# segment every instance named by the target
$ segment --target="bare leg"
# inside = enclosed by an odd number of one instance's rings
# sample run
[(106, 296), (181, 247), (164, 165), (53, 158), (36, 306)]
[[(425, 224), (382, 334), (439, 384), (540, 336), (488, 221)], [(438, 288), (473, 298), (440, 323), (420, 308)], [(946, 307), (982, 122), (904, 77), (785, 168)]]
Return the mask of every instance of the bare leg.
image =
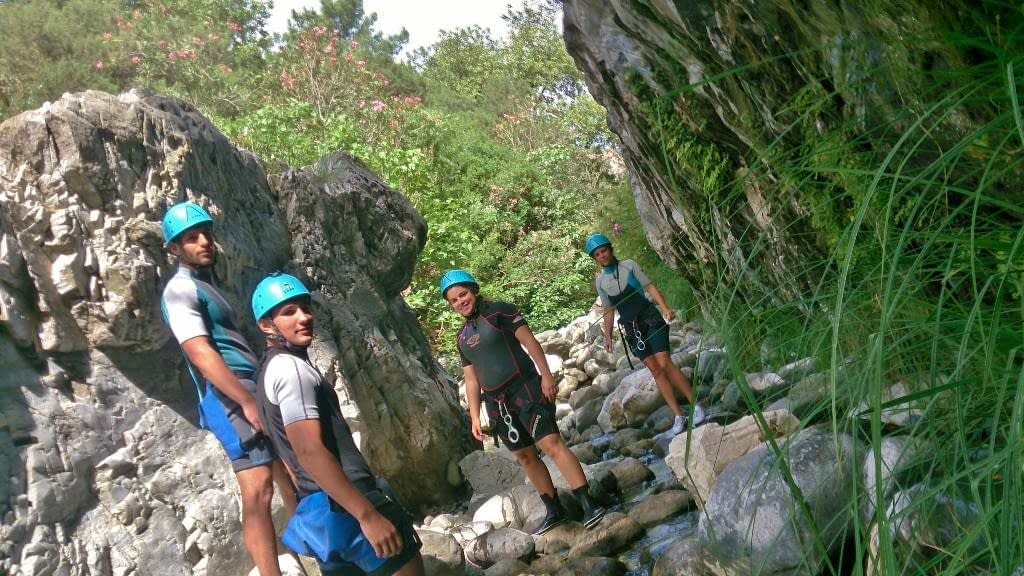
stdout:
[(555, 489), (549, 472), (544, 464), (540, 459), (535, 447), (529, 445), (528, 447), (512, 451), (519, 463), (523, 468), (528, 478), (539, 494), (549, 496), (555, 495)]
[(668, 353), (658, 353), (647, 357), (643, 361), (650, 371), (661, 395), (673, 413), (677, 416), (682, 414), (679, 404), (676, 398), (672, 384), (670, 381), (666, 370), (658, 360), (658, 356)]
[(694, 397), (691, 385), (689, 380), (672, 360), (669, 352), (660, 352), (654, 355), (661, 364), (672, 386), (679, 390), (687, 399), (690, 404), (694, 404)]
[(273, 495), (272, 470), (271, 465), (263, 465), (237, 472), (236, 476), (242, 496), (242, 529), (244, 543), (261, 576), (281, 576), (277, 558), (276, 536), (271, 513), (271, 504)]
[(587, 481), (581, 465), (577, 457), (566, 445), (558, 434), (550, 434), (538, 440), (537, 443), (540, 447), (554, 462), (573, 490), (587, 485)]
[(272, 464), (272, 472), (274, 481), (277, 486), (284, 504), (290, 515), (293, 514), (297, 504), (297, 499), (296, 490), (292, 478), (281, 460), (275, 460)]

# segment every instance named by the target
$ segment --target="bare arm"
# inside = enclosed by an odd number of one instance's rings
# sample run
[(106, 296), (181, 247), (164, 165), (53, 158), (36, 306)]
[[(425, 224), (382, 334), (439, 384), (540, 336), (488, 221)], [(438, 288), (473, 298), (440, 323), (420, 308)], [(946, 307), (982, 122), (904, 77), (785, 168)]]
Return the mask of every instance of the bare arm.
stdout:
[(611, 352), (613, 340), (612, 339), (612, 332), (614, 320), (615, 310), (613, 307), (607, 307), (604, 312), (603, 321), (603, 329), (605, 348), (606, 351)]
[(347, 477), (340, 463), (322, 442), (320, 420), (311, 419), (293, 422), (285, 427), (286, 434), (302, 467), (311, 475), (318, 486), (357, 520), (363, 533), (369, 541), (378, 557), (390, 557), (400, 552), (402, 546), (401, 537), (391, 522), (381, 515), (371, 503)]
[(181, 344), (182, 349), (190, 362), (218, 390), (236, 402), (242, 407), (244, 416), (256, 430), (262, 432), (262, 425), (258, 413), (258, 409), (254, 396), (240, 383), (235, 375), (226, 364), (218, 350), (214, 348), (208, 336), (197, 336), (187, 340)]
[(532, 331), (528, 326), (524, 325), (517, 328), (514, 334), (517, 339), (525, 348), (527, 352), (536, 365), (540, 373), (541, 379), (542, 393), (549, 401), (554, 402), (557, 393), (557, 389), (543, 350)]
[(675, 318), (675, 313), (668, 305), (660, 292), (653, 282), (645, 286), (645, 290), (652, 298), (662, 310), (663, 315), (668, 322)]
[(475, 373), (475, 369), (471, 364), (463, 367), (468, 409), (471, 421), (471, 431), (474, 437), (479, 441), (483, 441), (485, 437), (480, 427), (480, 420), (479, 415), (480, 411), (481, 397), (479, 383)]

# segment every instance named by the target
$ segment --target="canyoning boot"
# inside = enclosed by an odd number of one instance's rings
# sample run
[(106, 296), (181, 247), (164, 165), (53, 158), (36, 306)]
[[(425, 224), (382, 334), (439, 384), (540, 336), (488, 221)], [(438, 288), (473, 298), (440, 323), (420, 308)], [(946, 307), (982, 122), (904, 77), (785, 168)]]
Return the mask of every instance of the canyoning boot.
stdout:
[(585, 528), (589, 529), (597, 525), (607, 512), (605, 508), (593, 502), (590, 497), (588, 485), (572, 490), (583, 511), (583, 523)]
[(546, 513), (541, 523), (531, 534), (539, 536), (544, 534), (565, 521), (565, 514), (559, 501), (557, 495), (542, 495), (540, 497), (546, 508)]

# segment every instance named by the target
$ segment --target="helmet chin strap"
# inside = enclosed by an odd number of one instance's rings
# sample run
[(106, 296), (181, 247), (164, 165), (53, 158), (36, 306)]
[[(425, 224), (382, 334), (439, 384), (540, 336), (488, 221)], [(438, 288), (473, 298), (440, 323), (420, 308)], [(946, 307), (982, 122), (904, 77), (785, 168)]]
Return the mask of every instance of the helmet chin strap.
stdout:
[(270, 320), (273, 330), (273, 334), (265, 333), (267, 337), (275, 347), (294, 350), (303, 350), (307, 348), (293, 344), (286, 339), (280, 332), (273, 320)]

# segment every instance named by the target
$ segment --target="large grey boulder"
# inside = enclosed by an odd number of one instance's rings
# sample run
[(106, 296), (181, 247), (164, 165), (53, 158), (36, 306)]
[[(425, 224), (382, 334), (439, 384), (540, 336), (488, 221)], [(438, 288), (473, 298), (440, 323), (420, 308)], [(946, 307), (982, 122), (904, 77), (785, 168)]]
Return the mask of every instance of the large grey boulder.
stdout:
[[(835, 435), (821, 427), (806, 429), (780, 443), (781, 459), (767, 446), (760, 447), (727, 466), (713, 487), (698, 526), (705, 561), (716, 573), (750, 574), (818, 575), (829, 558), (825, 556), (841, 546), (854, 519), (850, 505), (856, 471), (861, 459), (859, 442), (844, 434)], [(782, 466), (787, 470), (800, 494), (794, 493), (787, 481)]]
[(360, 439), (368, 458), (410, 505), (449, 499), (459, 478), (457, 462), (467, 450), (455, 392), (444, 382), (414, 315), (401, 297), (426, 234), (424, 221), (406, 200), (354, 160), (334, 155), (316, 167), (269, 178), (256, 156), (237, 149), (194, 108), (177, 100), (134, 91), (115, 96), (98, 92), (75, 93), (0, 123), (0, 414), (0, 574), (136, 573), (141, 574), (246, 574), (252, 566), (241, 542), (237, 488), (221, 449), (208, 434), (195, 428), (195, 392), (159, 311), (160, 290), (175, 268), (163, 247), (159, 223), (167, 206), (186, 198), (197, 200), (214, 216), (221, 257), (214, 267), (219, 283), (253, 345), (262, 342), (247, 312), (251, 290), (265, 273), (284, 268), (305, 277), (314, 291), (319, 330), (311, 356), (335, 386), (356, 430), (373, 429)]
[(648, 368), (643, 368), (623, 378), (616, 388), (605, 397), (597, 422), (605, 432), (627, 427), (640, 425), (648, 415), (655, 411), (663, 402), (654, 380)]
[(513, 455), (506, 450), (496, 450), (486, 451), (478, 450), (472, 452), (464, 457), (459, 464), (462, 474), (472, 487), (475, 496), (489, 496), (506, 490), (510, 487), (525, 482), (525, 474)]
[(762, 413), (767, 429), (761, 428), (754, 416), (747, 416), (734, 423), (724, 426), (714, 423), (708, 423), (690, 432), (684, 432), (672, 438), (665, 460), (681, 483), (702, 507), (710, 495), (715, 482), (728, 465), (760, 446), (768, 438), (781, 438), (799, 429), (799, 421), (791, 414), (782, 410)]

